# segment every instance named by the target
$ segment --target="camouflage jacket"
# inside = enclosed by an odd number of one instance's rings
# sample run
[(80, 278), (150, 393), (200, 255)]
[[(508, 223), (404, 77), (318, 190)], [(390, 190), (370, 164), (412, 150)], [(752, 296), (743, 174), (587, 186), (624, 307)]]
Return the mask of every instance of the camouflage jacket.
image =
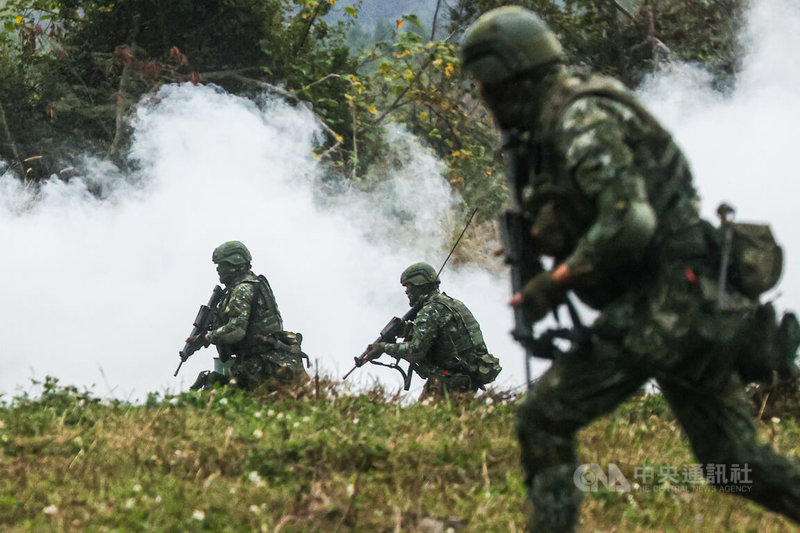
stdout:
[(526, 175), (518, 178), (517, 201), (531, 221), (533, 234), (542, 253), (567, 264), (573, 273), (576, 293), (586, 302), (597, 307), (613, 298), (643, 272), (656, 269), (662, 261), (676, 258), (708, 256), (707, 233), (710, 226), (698, 217), (696, 194), (688, 164), (670, 136), (621, 84), (609, 78), (589, 77), (573, 72), (561, 71), (551, 81), (550, 90), (544, 91), (538, 115), (531, 118), (529, 130), (509, 132), (515, 144), (510, 157), (523, 161)]
[(208, 333), (209, 341), (218, 346), (221, 355), (226, 356), (233, 354), (249, 354), (262, 352), (264, 340), (271, 335), (283, 330), (282, 319), (273, 294), (265, 277), (249, 272), (226, 288), (217, 310), (217, 328)]
[(436, 290), (427, 296), (414, 321), (412, 330), (405, 342), (386, 344), (385, 351), (390, 355), (402, 358), (416, 364), (420, 375), (427, 377), (432, 373), (439, 373), (445, 370), (458, 373), (471, 373), (476, 371), (473, 363), (481, 354), (488, 354), (480, 327), (472, 314), (462, 302)]

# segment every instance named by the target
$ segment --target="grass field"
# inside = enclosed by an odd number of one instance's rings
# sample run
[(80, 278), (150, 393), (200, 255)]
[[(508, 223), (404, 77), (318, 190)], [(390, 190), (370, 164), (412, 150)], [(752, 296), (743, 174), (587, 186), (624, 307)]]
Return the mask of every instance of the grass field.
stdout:
[[(404, 405), (397, 397), (378, 389), (357, 395), (330, 381), (276, 393), (243, 394), (232, 389), (172, 396), (151, 395), (142, 405), (105, 400), (48, 378), (37, 394), (8, 400), (0, 406), (0, 532), (113, 531), (181, 532), (186, 531), (345, 532), (524, 531), (524, 489), (513, 427), (515, 395), (495, 391), (476, 400)], [(614, 492), (603, 487), (585, 497), (579, 532), (777, 532), (800, 531), (799, 527), (739, 497), (713, 492), (706, 484), (655, 482), (647, 490), (635, 483), (629, 493)], [(638, 466), (681, 466), (695, 463), (676, 423), (659, 394), (633, 398), (611, 416), (603, 418), (580, 433), (580, 461), (618, 467), (627, 480), (635, 482)], [(773, 412), (758, 424), (760, 437), (784, 453), (800, 456), (800, 428), (795, 417), (780, 418)]]

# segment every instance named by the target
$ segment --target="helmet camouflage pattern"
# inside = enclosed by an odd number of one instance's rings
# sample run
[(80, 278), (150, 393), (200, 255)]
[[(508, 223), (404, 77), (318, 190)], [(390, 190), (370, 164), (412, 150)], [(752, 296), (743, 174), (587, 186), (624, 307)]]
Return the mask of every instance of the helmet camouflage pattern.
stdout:
[(428, 263), (420, 262), (412, 265), (405, 269), (401, 275), (400, 283), (405, 286), (407, 285), (416, 286), (425, 285), (436, 282), (438, 283), (437, 271), (430, 265)]
[(216, 264), (225, 262), (234, 265), (242, 265), (249, 264), (252, 259), (250, 252), (244, 244), (239, 241), (227, 241), (216, 248), (212, 255), (212, 261)]
[(461, 51), (462, 67), (472, 73), (476, 79), (483, 83), (495, 83), (505, 81), (538, 67), (562, 59), (562, 48), (555, 35), (540, 17), (531, 11), (518, 6), (505, 6), (486, 12), (467, 29), (461, 41)]

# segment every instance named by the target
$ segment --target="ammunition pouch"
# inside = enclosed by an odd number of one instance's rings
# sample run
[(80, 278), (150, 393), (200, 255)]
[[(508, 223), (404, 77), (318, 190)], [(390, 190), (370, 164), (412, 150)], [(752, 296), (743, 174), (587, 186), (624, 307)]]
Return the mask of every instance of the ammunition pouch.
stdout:
[(748, 331), (745, 337), (745, 343), (739, 353), (737, 364), (739, 373), (745, 382), (771, 383), (775, 380), (783, 380), (796, 379), (800, 373), (796, 364), (797, 350), (800, 345), (800, 324), (794, 313), (785, 313), (778, 324), (774, 307), (770, 303), (758, 307), (755, 311)]
[(769, 225), (745, 223), (731, 223), (720, 228), (723, 232), (729, 227), (732, 232), (728, 278), (731, 285), (743, 294), (754, 299), (775, 286), (781, 277), (783, 266), (783, 252), (781, 246), (776, 242)]

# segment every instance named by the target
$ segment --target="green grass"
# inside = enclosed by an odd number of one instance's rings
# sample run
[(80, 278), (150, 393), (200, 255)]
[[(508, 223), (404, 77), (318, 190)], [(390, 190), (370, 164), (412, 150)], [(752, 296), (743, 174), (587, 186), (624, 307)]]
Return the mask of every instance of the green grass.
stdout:
[[(476, 400), (404, 405), (380, 389), (357, 395), (339, 384), (329, 383), (272, 393), (243, 394), (234, 390), (186, 393), (176, 396), (151, 395), (143, 405), (103, 400), (48, 378), (39, 396), (20, 396), (0, 406), (0, 531), (168, 531), (371, 532), (434, 531), (433, 526), (479, 532), (523, 531), (525, 492), (513, 428), (514, 396), (496, 392)], [(579, 532), (706, 531), (776, 532), (800, 530), (788, 521), (738, 497), (708, 491), (688, 492), (663, 486), (656, 491), (621, 494), (602, 489), (585, 497)], [(580, 433), (581, 462), (617, 465), (632, 480), (634, 465), (690, 464), (695, 462), (661, 396), (645, 396), (631, 400), (610, 417), (603, 418)], [(785, 453), (800, 455), (800, 427), (792, 418), (758, 423), (761, 437)]]

